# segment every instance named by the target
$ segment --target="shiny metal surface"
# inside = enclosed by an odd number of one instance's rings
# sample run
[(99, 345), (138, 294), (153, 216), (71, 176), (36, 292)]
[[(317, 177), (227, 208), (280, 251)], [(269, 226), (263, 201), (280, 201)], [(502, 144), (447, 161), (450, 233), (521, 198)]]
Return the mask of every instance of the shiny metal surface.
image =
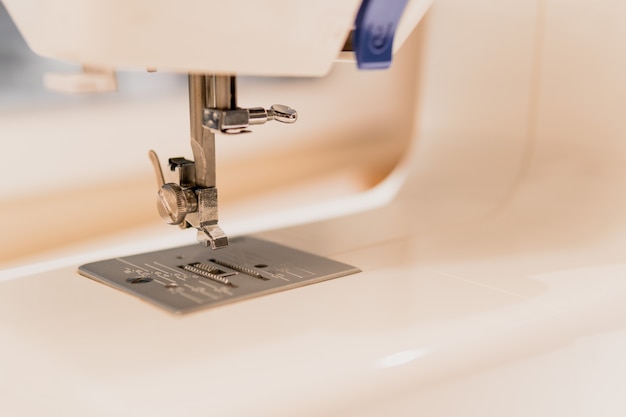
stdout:
[(240, 109), (224, 110), (213, 108), (205, 109), (203, 118), (205, 127), (213, 131), (219, 131), (223, 133), (241, 133), (245, 131), (244, 129), (249, 126), (249, 114), (247, 109)]
[(275, 104), (268, 109), (257, 107), (246, 109), (235, 108), (226, 110), (215, 108), (208, 108), (204, 110), (203, 119), (205, 127), (214, 131), (219, 131), (223, 133), (239, 133), (248, 132), (245, 129), (251, 125), (256, 125), (263, 124), (269, 121), (274, 120), (284, 123), (291, 124), (297, 121), (298, 114), (296, 110), (288, 106), (279, 104)]
[(187, 313), (298, 287), (355, 273), (361, 271), (350, 265), (267, 241), (249, 237), (242, 237), (233, 240), (227, 249), (215, 252), (196, 245), (106, 260), (81, 266), (78, 271), (83, 275), (138, 297), (170, 312), (178, 314)]
[(188, 78), (189, 86), (190, 134), (194, 162), (181, 157), (169, 159), (170, 169), (178, 174), (177, 183), (165, 183), (161, 166), (158, 157), (154, 151), (150, 151), (149, 157), (153, 165), (159, 189), (158, 193), (157, 206), (160, 215), (166, 223), (177, 225), (183, 228), (194, 226), (198, 231), (198, 241), (205, 246), (217, 249), (228, 245), (228, 238), (218, 225), (218, 205), (215, 175), (215, 133), (203, 126), (203, 112), (208, 105), (225, 107), (236, 106), (236, 86), (234, 77), (225, 76), (190, 74)]
[(237, 108), (237, 100), (236, 77), (228, 75), (212, 75), (207, 77), (207, 81), (209, 90), (209, 99), (208, 103), (210, 107), (221, 109), (233, 109)]
[(182, 228), (195, 227), (198, 231), (198, 242), (213, 249), (221, 248), (228, 245), (228, 238), (218, 225), (217, 189), (213, 187), (207, 188), (197, 188), (195, 182), (194, 162), (181, 158), (169, 158), (170, 170), (178, 172), (178, 183), (165, 183), (159, 159), (155, 151), (149, 151), (149, 157), (153, 165), (157, 180), (158, 189), (157, 208), (160, 216), (167, 224), (178, 225)]
[(158, 192), (158, 203), (157, 205), (160, 216), (166, 223), (176, 225), (180, 224), (184, 221), (186, 214), (192, 210), (193, 205), (188, 202), (187, 194), (179, 185), (171, 183), (164, 184)]
[(199, 230), (198, 237), (198, 241), (205, 246), (210, 246), (214, 249), (224, 247), (228, 245), (228, 238), (222, 230), (217, 224), (218, 220), (218, 195), (216, 187), (196, 190), (198, 198), (198, 212), (197, 223), (190, 221), (191, 224)]
[(181, 157), (171, 158), (168, 161), (169, 166), (171, 171), (176, 172), (177, 176), (178, 183), (181, 187), (186, 188), (192, 188), (196, 186), (195, 166), (194, 162)]
[(229, 242), (228, 238), (222, 229), (216, 224), (205, 224), (207, 225), (202, 225), (197, 234), (197, 241), (206, 247), (210, 246), (212, 249), (216, 249), (221, 248), (228, 246)]
[(268, 120), (275, 120), (284, 123), (296, 123), (298, 115), (296, 110), (288, 106), (280, 104), (275, 104), (270, 107), (268, 114)]
[(189, 79), (190, 113), (191, 131), (191, 144), (194, 157), (195, 169), (195, 182), (194, 189), (196, 193), (198, 210), (196, 216), (190, 216), (187, 222), (198, 229), (198, 241), (205, 246), (209, 246), (214, 250), (228, 245), (228, 239), (226, 235), (218, 225), (218, 207), (215, 167), (215, 134), (210, 130), (205, 128), (203, 124), (203, 113), (205, 108), (210, 105), (222, 108), (229, 108), (236, 105), (236, 91), (235, 78), (230, 76), (190, 74)]
[(216, 186), (215, 171), (215, 136), (213, 132), (204, 128), (202, 118), (204, 108), (209, 107), (210, 103), (215, 101), (215, 97), (211, 97), (211, 92), (216, 90), (211, 88), (212, 76), (193, 74), (189, 74), (189, 100), (190, 122), (191, 146), (195, 165), (196, 175), (196, 186), (204, 188)]
[(170, 168), (178, 172), (178, 183), (165, 183), (164, 177), (158, 155), (152, 149), (149, 153), (149, 157), (153, 165), (158, 187), (157, 194), (157, 209), (161, 218), (168, 224), (185, 226), (185, 219), (186, 215), (197, 211), (198, 207), (198, 200), (192, 188), (194, 187), (195, 181), (194, 165), (192, 161), (185, 160), (184, 158), (174, 158), (170, 159)]
[(155, 151), (150, 151), (149, 157), (153, 165), (159, 189), (158, 193), (157, 206), (160, 215), (165, 222), (185, 228), (193, 226), (198, 230), (197, 239), (201, 244), (216, 249), (228, 246), (228, 238), (218, 224), (218, 195), (216, 185), (215, 156), (215, 132), (230, 133), (242, 133), (250, 125), (264, 123), (271, 120), (276, 120), (283, 123), (294, 123), (297, 119), (297, 111), (291, 107), (277, 104), (266, 110), (262, 108), (242, 109), (237, 107), (236, 76), (191, 74), (188, 77), (191, 145), (194, 161), (189, 161), (182, 157), (169, 159), (170, 170), (178, 173), (177, 183), (165, 183), (161, 166)]
[(186, 211), (184, 196), (182, 190), (177, 184), (173, 184), (167, 183), (158, 192), (158, 201), (157, 208), (162, 219), (169, 224), (179, 224), (185, 219)]
[(157, 182), (157, 185), (159, 189), (165, 184), (165, 181), (161, 165), (157, 154), (154, 150), (150, 150), (148, 153), (149, 158), (153, 166), (154, 171)]

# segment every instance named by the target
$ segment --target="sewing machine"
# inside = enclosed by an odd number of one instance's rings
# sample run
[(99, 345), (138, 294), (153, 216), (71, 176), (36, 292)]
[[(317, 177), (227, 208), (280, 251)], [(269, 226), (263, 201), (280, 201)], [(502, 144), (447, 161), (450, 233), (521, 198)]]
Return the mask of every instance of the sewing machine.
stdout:
[[(25, 161), (5, 160), (5, 193), (21, 204), (4, 203), (5, 252), (21, 255), (72, 234), (76, 246), (6, 267), (0, 287), (0, 386), (2, 415), (419, 415), (622, 415), (626, 409), (622, 393), (625, 383), (626, 219), (625, 166), (626, 51), (625, 6), (618, 2), (488, 1), (438, 0), (423, 19), (430, 2), (408, 1), (396, 29), (391, 67), (382, 71), (359, 71), (347, 41), (362, 2), (214, 2), (158, 4), (143, 2), (42, 2), (3, 0), (31, 47), (41, 54), (85, 64), (82, 74), (51, 74), (46, 80), (53, 89), (108, 91), (116, 85), (113, 71), (141, 68), (146, 78), (190, 71), (182, 96), (94, 103), (93, 113), (86, 107), (13, 109), (0, 123), (4, 153), (24, 145), (46, 174), (23, 172), (19, 181), (6, 181)], [(205, 295), (179, 276), (191, 276), (222, 289), (242, 278), (273, 282), (266, 264), (221, 258), (243, 240), (269, 242), (271, 254), (285, 249), (275, 262), (284, 263), (304, 253), (352, 268), (309, 285), (178, 315), (76, 273), (78, 268), (107, 260), (130, 262), (127, 287), (160, 285), (193, 301)], [(182, 229), (149, 223), (134, 229), (153, 209), (155, 193), (160, 217)], [(187, 261), (179, 246), (201, 253), (216, 269)], [(145, 154), (150, 149), (167, 149), (173, 157), (166, 164), (151, 152), (152, 172)], [(38, 190), (32, 204), (45, 209), (35, 216), (21, 193)], [(171, 255), (173, 265), (200, 269), (171, 272), (159, 262)], [(84, 151), (69, 157), (57, 148), (63, 143)], [(113, 157), (106, 159), (102, 142), (115, 143)], [(103, 235), (87, 242), (78, 228)], [(250, 258), (269, 256), (246, 246)], [(130, 258), (143, 253), (158, 254), (149, 260)], [(38, 197), (49, 189), (63, 198)], [(216, 188), (220, 188), (219, 221)]]

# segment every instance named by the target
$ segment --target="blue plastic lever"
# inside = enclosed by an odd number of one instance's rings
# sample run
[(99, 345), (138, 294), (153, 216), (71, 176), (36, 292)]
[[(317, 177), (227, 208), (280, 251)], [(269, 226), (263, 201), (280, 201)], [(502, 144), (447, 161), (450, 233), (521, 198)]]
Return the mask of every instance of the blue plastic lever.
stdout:
[(359, 69), (385, 69), (391, 65), (392, 57), (393, 41), (397, 26), (408, 0), (363, 0), (356, 19), (353, 43)]

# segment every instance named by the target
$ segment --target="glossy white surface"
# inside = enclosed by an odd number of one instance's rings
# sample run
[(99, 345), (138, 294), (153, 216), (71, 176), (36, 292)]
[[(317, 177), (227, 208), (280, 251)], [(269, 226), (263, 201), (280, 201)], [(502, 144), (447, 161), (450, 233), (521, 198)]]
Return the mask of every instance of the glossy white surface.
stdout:
[(111, 415), (198, 416), (202, 415), (333, 416), (432, 415), (441, 416), (623, 416), (625, 412), (626, 350), (626, 192), (626, 127), (620, 109), (626, 108), (626, 28), (618, 17), (626, 13), (622, 3), (554, 0), (539, 3), (484, 1), (479, 8), (461, 0), (438, 1), (428, 21), (420, 75), (414, 147), (407, 157), (408, 179), (391, 204), (368, 212), (266, 233), (265, 237), (359, 266), (363, 273), (178, 319), (75, 274), (72, 266), (25, 276), (0, 283), (0, 386), (2, 415), (106, 416)]
[[(620, 397), (613, 397), (609, 408), (604, 390), (616, 391), (624, 382), (621, 352), (625, 345), (623, 305), (626, 301), (625, 256), (603, 252), (601, 246), (583, 244), (578, 248), (510, 251), (498, 231), (508, 223), (494, 221), (450, 230), (418, 233), (408, 220), (416, 207), (395, 204), (378, 212), (348, 219), (269, 233), (267, 237), (314, 250), (362, 267), (363, 273), (178, 319), (127, 296), (76, 275), (73, 267), (2, 283), (0, 295), (3, 360), (3, 410), (12, 415), (206, 415), (207, 411), (221, 415), (381, 415), (432, 410), (443, 415), (457, 415), (460, 405), (478, 407), (475, 415), (497, 415), (505, 410), (516, 416), (529, 409), (545, 416), (556, 409), (586, 416), (591, 408), (605, 407), (608, 416), (623, 411)], [(512, 408), (498, 401), (485, 403), (482, 395), (472, 396), (466, 391), (486, 394), (489, 386), (519, 405)], [(389, 233), (372, 237), (362, 226), (379, 220), (384, 215)], [(542, 404), (525, 402), (527, 391), (540, 396)], [(520, 235), (511, 237), (508, 244), (520, 244)]]

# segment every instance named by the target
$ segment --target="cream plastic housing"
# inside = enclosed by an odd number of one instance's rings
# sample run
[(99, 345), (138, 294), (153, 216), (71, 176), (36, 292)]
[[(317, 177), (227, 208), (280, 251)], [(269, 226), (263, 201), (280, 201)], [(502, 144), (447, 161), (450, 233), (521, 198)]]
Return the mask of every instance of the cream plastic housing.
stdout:
[[(37, 53), (47, 57), (96, 66), (135, 67), (149, 67), (181, 72), (204, 72), (283, 76), (321, 76), (327, 73), (342, 47), (352, 27), (361, 1), (349, 0), (283, 1), (279, 0), (235, 1), (214, 0), (210, 1), (184, 0), (174, 2), (145, 0), (5, 0), (6, 7), (30, 46)], [(400, 23), (394, 50), (398, 49), (422, 17), (432, 0), (411, 0)]]
[[(183, 244), (177, 230), (145, 232), (82, 245), (48, 264), (31, 264), (0, 284), (0, 416), (234, 416), (309, 417), (314, 416), (577, 417), (626, 415), (626, 314), (626, 189), (626, 124), (622, 113), (626, 106), (626, 2), (614, 0), (478, 0), (438, 0), (424, 26), (423, 45), (414, 55), (397, 54), (394, 72), (407, 57), (419, 68), (394, 77), (404, 83), (392, 97), (415, 94), (415, 105), (406, 121), (418, 120), (407, 157), (408, 178), (392, 202), (373, 211), (266, 233), (266, 238), (358, 266), (363, 273), (182, 318), (171, 317), (120, 292), (74, 275), (79, 262)], [(289, 83), (289, 90), (307, 99), (343, 100), (345, 84), (361, 78), (341, 66), (327, 79), (313, 80), (299, 92)], [(10, 114), (0, 126), (14, 127), (14, 138), (24, 138), (56, 119), (41, 113)], [(71, 118), (69, 122), (42, 143), (50, 146), (59, 137), (67, 149), (83, 131)], [(358, 84), (352, 90), (362, 112), (372, 107)], [(328, 154), (307, 155), (296, 161), (324, 162)], [(26, 140), (4, 141), (9, 156)], [(110, 106), (107, 119), (116, 115), (129, 107)], [(300, 124), (320, 137), (319, 124)], [(183, 99), (166, 110), (178, 109), (184, 118)], [(371, 113), (360, 113), (361, 123), (372, 123)], [(247, 146), (237, 146), (236, 153), (250, 152)], [(320, 94), (321, 82), (333, 82)], [(73, 108), (67, 115), (86, 115)], [(136, 141), (124, 139), (128, 150)]]

